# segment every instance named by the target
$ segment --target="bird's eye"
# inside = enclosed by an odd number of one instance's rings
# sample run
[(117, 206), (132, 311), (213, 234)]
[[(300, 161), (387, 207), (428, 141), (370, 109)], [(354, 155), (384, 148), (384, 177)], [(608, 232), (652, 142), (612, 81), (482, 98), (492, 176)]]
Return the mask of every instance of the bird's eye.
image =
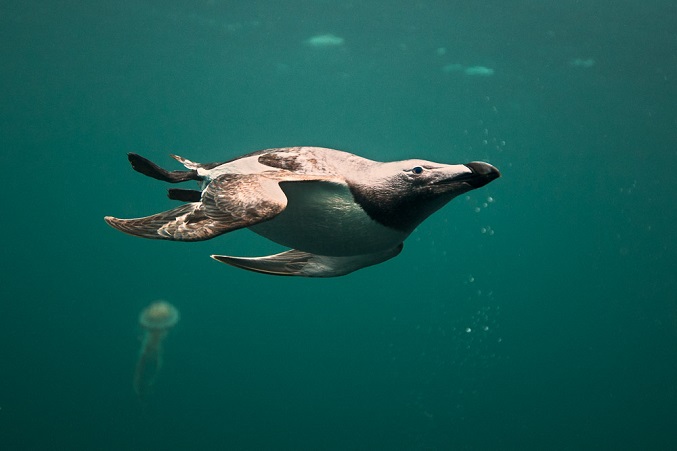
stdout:
[(421, 174), (423, 172), (423, 168), (419, 166), (415, 166), (417, 167), (412, 168), (412, 173), (417, 174)]

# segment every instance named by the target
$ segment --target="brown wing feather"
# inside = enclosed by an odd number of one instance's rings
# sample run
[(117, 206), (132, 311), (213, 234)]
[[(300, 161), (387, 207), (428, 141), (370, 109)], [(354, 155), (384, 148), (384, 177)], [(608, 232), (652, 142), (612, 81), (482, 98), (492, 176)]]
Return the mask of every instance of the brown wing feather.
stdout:
[(191, 203), (160, 213), (142, 218), (126, 219), (121, 219), (109, 216), (104, 218), (107, 223), (114, 228), (128, 234), (144, 238), (183, 241), (199, 241), (209, 239), (228, 231), (222, 224), (207, 217), (199, 203)]
[(133, 219), (120, 219), (108, 216), (104, 220), (111, 226), (125, 233), (145, 238), (184, 241), (197, 241), (206, 240), (230, 231), (247, 227), (271, 219), (286, 208), (286, 198), (277, 181), (256, 175), (224, 174), (211, 181), (202, 196), (202, 201), (183, 205), (174, 209), (146, 217)]
[(271, 219), (285, 209), (288, 200), (279, 186), (278, 181), (256, 175), (224, 174), (211, 181), (202, 197), (202, 202), (206, 215), (212, 219), (230, 224), (231, 229), (246, 227)]

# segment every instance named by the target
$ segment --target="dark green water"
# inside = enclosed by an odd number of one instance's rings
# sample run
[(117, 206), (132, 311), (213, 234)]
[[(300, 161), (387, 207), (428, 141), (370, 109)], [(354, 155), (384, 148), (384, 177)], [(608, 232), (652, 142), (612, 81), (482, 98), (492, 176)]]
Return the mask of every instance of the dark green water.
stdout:
[[(363, 1), (228, 2), (129, 1), (4, 1), (0, 3), (0, 131), (4, 194), (0, 224), (3, 268), (0, 286), (0, 449), (471, 450), (676, 449), (677, 443), (677, 339), (675, 165), (677, 161), (677, 9), (672, 1)], [(132, 150), (177, 170), (169, 152), (203, 162), (224, 160), (259, 148), (319, 144), (382, 160), (418, 157), (451, 163), (485, 160), (500, 168), (504, 177), (449, 204), (417, 229), (398, 258), (342, 278), (322, 280), (267, 277), (231, 268), (209, 259), (208, 254), (264, 255), (280, 248), (247, 231), (193, 244), (137, 240), (110, 229), (102, 216), (136, 217), (170, 208), (164, 184), (132, 172), (124, 155)], [(141, 342), (137, 314), (155, 299), (167, 299), (181, 311), (181, 320), (165, 340), (165, 360), (152, 394), (140, 403), (131, 386)], [(343, 45), (315, 48), (303, 41), (328, 32), (344, 39)], [(476, 65), (494, 70), (492, 75), (469, 75), (463, 71)]]

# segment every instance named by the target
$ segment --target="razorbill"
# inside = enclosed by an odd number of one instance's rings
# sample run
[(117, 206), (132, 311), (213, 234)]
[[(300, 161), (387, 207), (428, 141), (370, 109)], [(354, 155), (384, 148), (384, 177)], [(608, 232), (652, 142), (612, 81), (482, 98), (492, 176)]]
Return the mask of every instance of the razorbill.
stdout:
[(484, 162), (450, 165), (415, 159), (391, 162), (378, 162), (337, 150), (315, 147), (287, 147), (257, 151), (226, 162), (201, 164), (173, 155), (188, 170), (168, 171), (134, 153), (127, 154), (133, 169), (148, 176), (170, 183), (198, 181), (200, 190), (170, 189), (168, 195), (172, 199), (188, 202), (176, 208), (150, 216), (134, 219), (104, 218), (108, 224), (122, 232), (145, 238), (184, 241), (206, 240), (244, 227), (292, 250), (269, 256), (253, 258), (212, 255), (214, 259), (241, 268), (268, 274), (313, 277), (330, 277), (344, 275), (361, 268), (380, 263), (399, 254), (405, 240), (417, 225), (456, 196), (487, 184), (501, 175), (496, 168)]

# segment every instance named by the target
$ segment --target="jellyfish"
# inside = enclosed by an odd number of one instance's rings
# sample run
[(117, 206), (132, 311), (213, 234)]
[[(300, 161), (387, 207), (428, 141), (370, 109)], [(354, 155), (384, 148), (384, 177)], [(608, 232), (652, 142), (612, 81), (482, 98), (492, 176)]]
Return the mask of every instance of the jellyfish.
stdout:
[(139, 397), (143, 397), (150, 392), (162, 366), (162, 343), (169, 331), (179, 321), (179, 312), (174, 306), (164, 301), (156, 301), (144, 309), (139, 316), (139, 323), (145, 332), (134, 374), (133, 385), (135, 392)]

